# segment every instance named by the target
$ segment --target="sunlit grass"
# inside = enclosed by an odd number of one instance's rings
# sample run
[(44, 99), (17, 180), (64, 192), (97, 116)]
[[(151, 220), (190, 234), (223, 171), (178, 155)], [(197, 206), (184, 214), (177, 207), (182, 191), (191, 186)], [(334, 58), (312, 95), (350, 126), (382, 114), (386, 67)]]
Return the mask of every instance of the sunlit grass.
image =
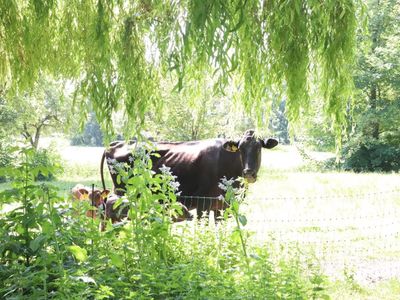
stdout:
[[(398, 291), (399, 281), (391, 278), (399, 278), (400, 270), (400, 225), (399, 221), (400, 211), (400, 174), (362, 173), (331, 171), (302, 171), (309, 169), (294, 148), (283, 147), (272, 151), (264, 151), (263, 162), (257, 182), (250, 185), (245, 209), (248, 221), (247, 228), (254, 232), (253, 242), (268, 242), (277, 249), (296, 248), (306, 257), (315, 256), (320, 262), (323, 269), (333, 279), (339, 279), (338, 283), (332, 286), (334, 299), (397, 299), (394, 295)], [(375, 298), (384, 294), (386, 298)], [(340, 290), (345, 286), (347, 290)]]
[(371, 300), (375, 300), (379, 299), (386, 300), (398, 300), (400, 293), (400, 281), (395, 279), (391, 279), (386, 281), (381, 282), (377, 282), (373, 289), (366, 289), (357, 284), (350, 276), (346, 280), (342, 281), (337, 281), (333, 282), (329, 289), (329, 293), (332, 299), (341, 299), (364, 300), (366, 299)]

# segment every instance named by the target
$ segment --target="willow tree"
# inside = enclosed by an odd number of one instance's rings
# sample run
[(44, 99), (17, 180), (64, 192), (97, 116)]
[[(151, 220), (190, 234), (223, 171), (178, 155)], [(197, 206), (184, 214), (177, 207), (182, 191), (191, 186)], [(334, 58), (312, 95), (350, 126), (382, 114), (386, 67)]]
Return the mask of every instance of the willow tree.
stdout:
[(236, 79), (238, 98), (247, 110), (260, 116), (270, 111), (272, 91), (287, 94), (287, 114), (292, 121), (298, 119), (301, 111), (308, 106), (310, 87), (316, 85), (324, 96), (325, 110), (339, 126), (345, 119), (345, 105), (352, 87), (350, 73), (352, 65), (357, 15), (363, 5), (361, 0), (258, 0), (135, 0), (0, 0), (0, 88), (3, 93), (19, 93), (30, 89), (41, 73), (72, 81), (76, 96), (75, 107), (92, 107), (105, 130), (112, 130), (112, 113), (119, 110), (125, 111), (126, 129), (140, 127), (144, 123), (147, 111), (159, 109), (162, 102), (159, 91), (160, 80), (168, 76), (176, 80), (176, 88), (180, 89), (187, 81), (207, 72), (213, 74), (215, 92), (223, 92)]

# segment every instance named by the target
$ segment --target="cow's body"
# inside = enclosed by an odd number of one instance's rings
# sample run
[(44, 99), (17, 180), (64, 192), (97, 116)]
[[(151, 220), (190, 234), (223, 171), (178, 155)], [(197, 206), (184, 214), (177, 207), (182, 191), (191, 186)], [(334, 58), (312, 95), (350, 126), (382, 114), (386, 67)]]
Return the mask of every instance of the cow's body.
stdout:
[(219, 139), (213, 140), (206, 140), (194, 142), (172, 143), (158, 143), (156, 152), (160, 153), (161, 157), (157, 159), (153, 163), (153, 170), (157, 172), (163, 165), (170, 167), (173, 175), (177, 176), (177, 180), (180, 184), (180, 190), (182, 195), (191, 196), (218, 197), (224, 192), (218, 187), (221, 177), (236, 178), (242, 175), (242, 169), (239, 151), (235, 152), (226, 151), (222, 146), (226, 141)]
[[(226, 207), (225, 201), (215, 198), (225, 194), (219, 186), (221, 178), (237, 178), (243, 176), (248, 178), (250, 182), (254, 182), (261, 162), (261, 147), (272, 148), (278, 144), (276, 140), (270, 139), (266, 142), (254, 137), (254, 131), (247, 131), (240, 141), (236, 142), (220, 139), (215, 139), (187, 142), (178, 142), (174, 143), (166, 142), (157, 143), (154, 152), (159, 155), (151, 156), (153, 172), (159, 173), (162, 166), (168, 166), (176, 177), (176, 181), (180, 183), (179, 190), (182, 196), (177, 199), (189, 209), (197, 209), (198, 215), (203, 211), (217, 211)], [(132, 149), (136, 145), (123, 142), (114, 142), (105, 150), (102, 161), (106, 158), (114, 185), (114, 190), (117, 195), (123, 195), (125, 191), (125, 183), (117, 181), (117, 175), (111, 163), (127, 163), (132, 165), (133, 161)]]

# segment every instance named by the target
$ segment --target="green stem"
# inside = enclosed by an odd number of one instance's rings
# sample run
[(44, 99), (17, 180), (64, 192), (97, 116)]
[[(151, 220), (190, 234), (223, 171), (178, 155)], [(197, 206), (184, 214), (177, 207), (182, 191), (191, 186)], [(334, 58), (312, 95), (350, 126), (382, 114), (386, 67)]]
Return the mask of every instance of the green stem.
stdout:
[(234, 212), (234, 216), (237, 226), (237, 227), (239, 234), (241, 242), (242, 248), (245, 258), (247, 266), (249, 266), (248, 256), (247, 253), (245, 241), (242, 233), (242, 229), (241, 229), (239, 220), (238, 216), (238, 212)]
[(54, 212), (54, 207), (51, 202), (49, 192), (47, 188), (46, 192), (47, 196), (47, 201), (46, 201), (49, 213), (50, 213), (51, 219), (52, 224), (54, 229), (53, 228), (52, 234), (53, 232), (53, 238), (55, 242), (56, 253), (58, 260), (58, 264), (59, 272), (62, 277), (64, 277), (64, 269), (62, 264), (63, 260), (63, 256), (60, 250), (59, 243), (56, 232), (56, 228), (55, 223), (53, 217), (56, 212)]
[(126, 279), (127, 277), (130, 281), (129, 277), (130, 278), (129, 274), (128, 269), (127, 259), (126, 246), (123, 247), (124, 261), (124, 266)]
[(26, 258), (25, 256), (26, 261), (25, 263), (28, 268), (30, 264), (30, 256), (28, 252), (30, 240), (29, 233), (29, 225), (27, 221), (28, 217), (29, 210), (28, 203), (28, 195), (27, 197), (28, 191), (28, 181), (29, 177), (28, 162), (28, 157), (26, 153), (25, 156), (25, 168), (24, 185), (24, 194), (23, 198), (24, 216), (24, 235), (26, 251)]
[(44, 299), (47, 300), (48, 298), (47, 294), (48, 296), (47, 282), (47, 274), (48, 272), (46, 264), (44, 267), (45, 275), (44, 281), (43, 284), (44, 293), (45, 297)]

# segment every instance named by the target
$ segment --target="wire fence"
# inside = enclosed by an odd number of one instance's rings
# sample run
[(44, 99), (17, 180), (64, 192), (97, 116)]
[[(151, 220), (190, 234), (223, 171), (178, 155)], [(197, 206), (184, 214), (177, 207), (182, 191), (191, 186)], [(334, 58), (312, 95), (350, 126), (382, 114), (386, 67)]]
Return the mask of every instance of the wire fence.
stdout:
[[(280, 253), (294, 249), (306, 257), (314, 256), (320, 264), (325, 273), (335, 276), (350, 276), (360, 281), (374, 282), (385, 279), (400, 278), (400, 189), (382, 191), (376, 191), (369, 193), (357, 193), (345, 194), (284, 197), (250, 198), (249, 202), (259, 203), (248, 210), (248, 223), (247, 228), (254, 233), (253, 237), (255, 241), (267, 242), (270, 247), (275, 247)], [(294, 208), (296, 212), (279, 212), (279, 204), (291, 203), (295, 202), (290, 208)], [(310, 209), (303, 203), (313, 203), (314, 207)], [(339, 200), (341, 200), (333, 208), (329, 204)]]
[[(332, 276), (351, 276), (358, 280), (371, 282), (393, 278), (400, 278), (400, 189), (394, 189), (367, 193), (336, 194), (332, 195), (254, 197), (250, 196), (246, 199), (247, 205), (244, 209), (248, 221), (245, 229), (252, 233), (251, 238), (255, 243), (263, 244), (275, 249), (280, 255), (284, 255), (285, 251), (290, 252), (296, 251), (303, 256), (305, 260), (311, 256), (318, 261), (323, 271)], [(226, 203), (219, 197), (178, 196), (178, 200), (191, 209), (198, 207), (202, 210), (216, 209), (223, 208)], [(340, 203), (348, 204), (354, 202), (364, 203), (368, 208), (350, 206), (340, 210)], [(335, 210), (318, 206), (320, 200), (324, 201), (321, 206), (330, 202), (335, 203), (340, 200)], [(302, 202), (316, 204), (313, 210), (301, 204)], [(284, 203), (293, 203), (290, 207), (293, 211), (284, 211)]]
[[(394, 278), (400, 278), (400, 189), (366, 192), (340, 193), (330, 195), (253, 197), (249, 197), (246, 202), (248, 207), (244, 209), (248, 222), (245, 228), (252, 233), (251, 237), (254, 241), (275, 249), (274, 253), (295, 252), (304, 257), (305, 263), (310, 256), (314, 257), (326, 274), (339, 277), (347, 276), (362, 281), (372, 282)], [(200, 197), (188, 196), (180, 198), (184, 204), (195, 202), (205, 210), (209, 207), (210, 201), (219, 201), (219, 197)], [(280, 206), (286, 203), (292, 203), (290, 207), (294, 212), (284, 212)], [(332, 212), (332, 207), (318, 207), (328, 203), (338, 203)], [(315, 203), (314, 209), (310, 209), (303, 203)], [(367, 208), (351, 206), (355, 203), (365, 204)]]

